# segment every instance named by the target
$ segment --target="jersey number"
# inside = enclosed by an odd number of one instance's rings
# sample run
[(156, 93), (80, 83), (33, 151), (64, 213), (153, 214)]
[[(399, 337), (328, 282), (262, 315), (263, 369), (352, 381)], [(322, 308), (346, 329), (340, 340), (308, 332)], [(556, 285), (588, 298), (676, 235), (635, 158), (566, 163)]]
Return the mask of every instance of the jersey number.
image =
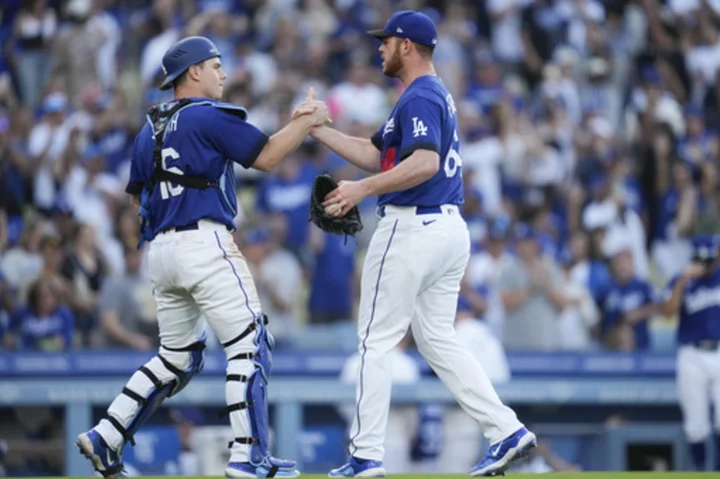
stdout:
[[(180, 156), (174, 148), (163, 148), (161, 152), (162, 164), (162, 168), (167, 171), (180, 175), (184, 175), (183, 171), (174, 166), (169, 168), (167, 166), (167, 159), (175, 160), (179, 159)], [(164, 181), (160, 183), (160, 193), (163, 200), (180, 195), (184, 191), (184, 187), (179, 185), (174, 185), (168, 181)]]
[(458, 152), (452, 147), (446, 156), (443, 167), (447, 177), (453, 177), (462, 166), (462, 160)]

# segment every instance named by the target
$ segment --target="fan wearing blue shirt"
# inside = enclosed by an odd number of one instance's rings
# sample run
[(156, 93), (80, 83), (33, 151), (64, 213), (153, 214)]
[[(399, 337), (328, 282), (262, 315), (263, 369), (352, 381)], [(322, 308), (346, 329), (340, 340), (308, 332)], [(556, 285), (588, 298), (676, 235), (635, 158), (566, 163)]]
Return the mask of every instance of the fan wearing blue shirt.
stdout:
[(604, 344), (611, 349), (636, 350), (646, 350), (651, 347), (648, 326), (648, 321), (658, 310), (658, 304), (653, 288), (647, 281), (637, 278), (634, 272), (632, 254), (630, 250), (624, 248), (613, 255), (611, 262), (612, 277), (607, 290), (600, 296), (599, 305), (602, 313), (601, 332), (601, 337)]
[(678, 275), (671, 280), (664, 294), (664, 314), (669, 317), (678, 315), (677, 341), (678, 345), (677, 366), (677, 382), (678, 396), (683, 417), (683, 427), (695, 468), (701, 471), (706, 469), (706, 443), (711, 433), (712, 425), (709, 406), (714, 403), (715, 412), (714, 419), (716, 458), (715, 470), (720, 471), (720, 271), (718, 267), (718, 248), (715, 240), (707, 236), (700, 236), (693, 239), (692, 252), (692, 262)]
[(14, 349), (49, 352), (66, 351), (73, 348), (74, 317), (71, 311), (60, 303), (50, 283), (45, 280), (38, 280), (31, 286), (28, 296), (28, 305), (15, 310), (10, 318), (9, 331), (13, 338)]

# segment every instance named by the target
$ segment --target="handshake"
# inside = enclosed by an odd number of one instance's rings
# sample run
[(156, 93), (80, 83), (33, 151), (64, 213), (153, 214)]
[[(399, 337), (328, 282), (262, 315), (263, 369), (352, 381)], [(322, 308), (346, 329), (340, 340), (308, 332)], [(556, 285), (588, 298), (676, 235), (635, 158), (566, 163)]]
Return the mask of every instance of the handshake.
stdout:
[(307, 115), (311, 121), (313, 127), (318, 127), (332, 124), (332, 119), (330, 119), (327, 104), (324, 102), (316, 99), (316, 93), (314, 88), (310, 87), (306, 99), (296, 107), (292, 114), (292, 120), (295, 120), (300, 117)]

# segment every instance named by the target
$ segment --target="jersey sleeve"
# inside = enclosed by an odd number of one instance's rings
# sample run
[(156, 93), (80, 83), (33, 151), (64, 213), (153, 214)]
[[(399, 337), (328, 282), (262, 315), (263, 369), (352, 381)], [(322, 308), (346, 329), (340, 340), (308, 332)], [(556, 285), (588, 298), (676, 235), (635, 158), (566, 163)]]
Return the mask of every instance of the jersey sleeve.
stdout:
[(441, 152), (441, 131), (442, 113), (441, 106), (437, 103), (424, 98), (417, 98), (404, 104), (398, 114), (401, 127), (402, 136), (399, 160), (406, 158), (415, 151), (421, 149), (430, 150), (439, 153)]
[(210, 142), (223, 155), (246, 168), (250, 168), (253, 164), (269, 140), (269, 136), (237, 115), (217, 108), (213, 108), (214, 113), (212, 120), (208, 122), (206, 132)]
[(136, 137), (133, 146), (131, 159), (129, 179), (125, 189), (126, 193), (136, 196), (140, 195), (146, 180), (143, 178), (140, 166), (142, 159), (141, 155), (142, 149), (143, 135), (149, 134), (148, 130), (149, 126), (146, 124), (139, 134)]
[(371, 141), (377, 150), (382, 151), (382, 145), (383, 131), (384, 127), (382, 127), (376, 131), (371, 137)]

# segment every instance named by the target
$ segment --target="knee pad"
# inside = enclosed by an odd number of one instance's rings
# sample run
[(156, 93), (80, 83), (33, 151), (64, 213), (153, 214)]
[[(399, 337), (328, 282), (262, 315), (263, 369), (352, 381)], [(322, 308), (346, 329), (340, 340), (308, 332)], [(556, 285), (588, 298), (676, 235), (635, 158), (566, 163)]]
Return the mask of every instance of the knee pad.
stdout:
[[(141, 426), (157, 409), (165, 398), (173, 396), (183, 389), (190, 381), (192, 377), (202, 371), (204, 364), (205, 334), (198, 341), (186, 347), (180, 348), (169, 348), (161, 345), (163, 351), (144, 365), (140, 367), (123, 389), (121, 394), (128, 397), (138, 404), (128, 414), (123, 414), (113, 410), (114, 402), (109, 411), (108, 419), (123, 437), (134, 446), (134, 434)], [(119, 417), (127, 418), (121, 421)]]
[[(271, 457), (269, 443), (269, 419), (267, 393), (268, 380), (272, 369), (272, 352), (274, 345), (274, 339), (265, 326), (268, 321), (265, 315), (256, 318), (253, 324), (246, 329), (240, 336), (245, 337), (254, 332), (253, 342), (254, 352), (237, 354), (229, 359), (227, 381), (237, 381), (245, 383), (243, 401), (229, 404), (224, 414), (237, 412), (246, 414), (249, 436), (243, 437), (236, 437), (229, 444), (230, 448), (234, 442), (249, 445), (249, 462), (259, 469), (266, 469), (267, 477), (272, 477), (278, 469), (294, 468), (296, 464), (292, 461), (284, 461)], [(235, 374), (239, 371), (249, 370), (249, 374)], [(226, 345), (235, 344), (235, 339)]]

